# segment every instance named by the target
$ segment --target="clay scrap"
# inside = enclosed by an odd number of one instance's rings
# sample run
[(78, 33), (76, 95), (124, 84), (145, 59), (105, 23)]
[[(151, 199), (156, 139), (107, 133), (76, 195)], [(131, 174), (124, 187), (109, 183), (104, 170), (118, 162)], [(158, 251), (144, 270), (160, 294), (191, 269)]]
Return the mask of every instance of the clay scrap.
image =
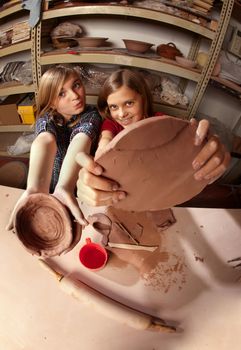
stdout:
[(192, 162), (201, 149), (201, 146), (194, 146), (194, 139), (196, 130), (196, 126), (187, 121), (172, 117), (165, 116), (163, 117), (154, 117), (145, 119), (129, 126), (119, 133), (95, 159), (104, 169), (104, 176), (113, 179), (118, 182), (123, 190), (127, 192), (127, 198), (117, 203), (112, 204), (116, 207), (129, 211), (133, 210), (135, 211), (158, 210), (169, 208), (182, 203), (188, 200), (201, 192), (208, 183), (208, 180), (196, 181), (193, 176), (194, 172), (192, 166)]
[(101, 213), (97, 213), (93, 215), (89, 215), (87, 219), (90, 225), (92, 225), (95, 230), (101, 234), (102, 234), (102, 239), (101, 243), (105, 246), (107, 246), (109, 240), (109, 236), (111, 231), (112, 223), (111, 219), (106, 215)]
[(150, 219), (155, 226), (158, 232), (159, 232), (163, 231), (167, 229), (173, 224), (177, 221), (176, 220), (173, 214), (172, 210), (168, 209), (164, 209), (166, 210), (156, 211), (150, 211), (146, 213), (147, 217), (150, 218)]
[(31, 254), (46, 257), (51, 257), (65, 253), (73, 249), (80, 239), (82, 230), (80, 225), (72, 220), (72, 218), (66, 207), (56, 198), (52, 195), (40, 193), (28, 196), (18, 209), (14, 221), (14, 231), (24, 246)]

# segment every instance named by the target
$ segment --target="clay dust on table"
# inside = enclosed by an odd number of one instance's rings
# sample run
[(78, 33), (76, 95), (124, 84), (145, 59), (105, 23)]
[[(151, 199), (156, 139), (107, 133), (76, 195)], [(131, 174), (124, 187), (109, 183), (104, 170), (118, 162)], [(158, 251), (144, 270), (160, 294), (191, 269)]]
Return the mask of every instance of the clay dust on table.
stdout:
[[(186, 282), (186, 274), (185, 270), (186, 266), (185, 262), (184, 257), (177, 256), (176, 254), (165, 252), (161, 252), (159, 258), (163, 255), (166, 256), (167, 261), (163, 261), (163, 259), (158, 260), (153, 257), (150, 258), (150, 261), (146, 261), (143, 265), (141, 269), (141, 277), (145, 282), (145, 286), (151, 286), (154, 290), (161, 291), (167, 293), (171, 289), (175, 289), (179, 291), (183, 288), (183, 286)], [(152, 269), (149, 268), (153, 265)]]

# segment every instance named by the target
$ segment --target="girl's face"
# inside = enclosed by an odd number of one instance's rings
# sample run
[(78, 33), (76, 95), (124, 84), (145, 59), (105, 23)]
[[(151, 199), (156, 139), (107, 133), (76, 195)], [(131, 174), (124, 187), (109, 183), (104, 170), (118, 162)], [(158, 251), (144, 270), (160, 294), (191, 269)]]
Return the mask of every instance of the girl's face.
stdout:
[(143, 100), (141, 95), (135, 91), (126, 86), (122, 86), (117, 90), (113, 93), (108, 96), (107, 101), (111, 117), (115, 120), (124, 128), (129, 125), (134, 123), (144, 118), (143, 104)]
[(77, 75), (72, 75), (64, 84), (58, 96), (54, 102), (54, 105), (58, 113), (62, 115), (66, 119), (64, 120), (69, 120), (72, 116), (80, 113), (84, 110), (85, 106), (85, 90), (83, 85), (81, 81)]

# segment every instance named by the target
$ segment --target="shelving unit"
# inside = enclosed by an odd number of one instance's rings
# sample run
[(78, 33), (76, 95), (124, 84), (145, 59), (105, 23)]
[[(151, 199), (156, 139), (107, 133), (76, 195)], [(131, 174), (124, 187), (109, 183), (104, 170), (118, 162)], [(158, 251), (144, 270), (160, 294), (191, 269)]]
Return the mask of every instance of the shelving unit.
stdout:
[[(1, 56), (8, 56), (14, 53), (31, 50), (33, 83), (28, 86), (15, 83), (5, 83), (0, 85), (0, 96), (4, 96), (13, 94), (37, 91), (38, 85), (44, 66), (51, 64), (68, 63), (85, 64), (85, 63), (117, 65), (135, 67), (146, 69), (160, 73), (166, 73), (181, 78), (180, 86), (185, 87), (185, 82), (192, 81), (195, 83), (195, 89), (192, 98), (188, 107), (180, 106), (174, 106), (163, 103), (155, 102), (155, 108), (160, 109), (166, 113), (170, 114), (183, 118), (190, 118), (194, 116), (202, 99), (209, 82), (217, 79), (211, 75), (223, 42), (224, 36), (231, 16), (234, 0), (224, 0), (223, 3), (216, 31), (186, 19), (170, 14), (154, 10), (139, 7), (107, 4), (82, 4), (78, 6), (54, 9), (50, 9), (43, 12), (41, 21), (31, 32), (31, 41), (27, 41), (16, 44), (0, 49)], [(175, 61), (149, 56), (137, 56), (117, 49), (102, 51), (79, 50), (78, 54), (70, 54), (67, 50), (54, 50), (46, 52), (42, 52), (41, 41), (42, 26), (49, 21), (64, 19), (71, 21), (71, 16), (75, 19), (84, 17), (105, 17), (110, 18), (124, 18), (129, 20), (136, 19), (143, 21), (154, 22), (173, 27), (180, 31), (187, 32), (193, 35), (193, 40), (190, 44), (188, 58), (195, 59), (200, 47), (201, 38), (210, 41), (209, 58), (207, 64), (201, 71), (197, 69), (189, 69), (179, 65)], [(8, 16), (26, 14), (26, 10), (21, 9), (21, 1), (19, 3), (3, 10), (0, 14), (0, 22)], [(87, 94), (87, 103), (96, 103), (97, 95), (96, 91), (96, 95), (92, 93)], [(21, 126), (16, 126), (16, 130), (22, 131), (29, 128), (29, 126)], [(0, 127), (0, 132), (7, 132), (12, 128), (4, 127)]]
[[(5, 96), (17, 94), (22, 93), (27, 93), (34, 92), (36, 84), (24, 85), (19, 83), (17, 81), (11, 82), (0, 83), (0, 96)], [(27, 51), (31, 52), (34, 44), (34, 39), (31, 34), (30, 40), (23, 41), (10, 45), (0, 48), (0, 53), (1, 57), (5, 57), (14, 54), (22, 52)], [(3, 20), (11, 18), (12, 16), (22, 18), (20, 17), (29, 13), (27, 10), (22, 9), (21, 2), (4, 9), (0, 12), (0, 26)], [(2, 131), (2, 127), (0, 127), (0, 132)], [(31, 56), (32, 58), (32, 53)]]
[(215, 37), (212, 42), (209, 52), (209, 57), (206, 65), (203, 67), (201, 79), (199, 81), (195, 90), (193, 98), (193, 102), (189, 105), (188, 112), (189, 118), (194, 117), (200, 103), (202, 99), (210, 79), (216, 62), (221, 49), (225, 34), (227, 30), (228, 24), (230, 20), (234, 3), (234, 0), (223, 0), (223, 3), (219, 19), (219, 23), (217, 29)]
[[(7, 152), (7, 146), (15, 143), (21, 132), (27, 132), (31, 131), (31, 125), (18, 124), (20, 125), (1, 125), (0, 128), (0, 156), (10, 156)], [(30, 93), (35, 91), (35, 83), (28, 85), (24, 85), (15, 81), (11, 82), (0, 83), (0, 96), (6, 96), (10, 95), (26, 93)], [(15, 54), (29, 51), (31, 56), (32, 49), (34, 42), (32, 35), (30, 40), (23, 41), (7, 46), (0, 48), (0, 54), (1, 58), (6, 58), (10, 60), (10, 56)], [(22, 9), (21, 2), (20, 1), (14, 5), (7, 7), (0, 11), (0, 23), (6, 23), (13, 18), (23, 18), (21, 17), (30, 14), (27, 10)], [(24, 158), (29, 156), (25, 154), (18, 156)]]
[[(165, 103), (158, 106), (165, 112), (183, 118), (190, 118), (194, 116), (206, 89), (208, 83), (211, 78), (211, 74), (221, 47), (231, 14), (234, 0), (227, 0), (223, 2), (217, 29), (215, 31), (186, 19), (159, 11), (131, 6), (93, 4), (95, 5), (84, 4), (73, 7), (50, 9), (43, 12), (42, 21), (36, 28), (36, 56), (34, 59), (37, 64), (37, 76), (36, 80), (38, 81), (42, 74), (42, 67), (49, 64), (68, 63), (76, 63), (111, 64), (141, 68), (164, 73), (171, 74), (182, 79), (182, 86), (185, 87), (185, 81), (190, 80), (196, 83), (196, 87), (188, 108), (179, 108), (179, 106), (167, 106)], [(172, 60), (166, 60), (161, 58), (151, 57), (134, 57), (127, 52), (124, 53), (114, 49), (111, 51), (102, 52), (98, 51), (87, 51), (81, 50), (75, 55), (70, 54), (65, 50), (52, 50), (51, 52), (41, 53), (41, 25), (46, 21), (63, 18), (81, 18), (84, 16), (95, 16), (123, 16), (124, 18), (146, 20), (169, 25), (193, 34), (194, 38), (189, 51), (188, 57), (194, 60), (199, 50), (201, 38), (210, 40), (209, 60), (201, 72), (196, 69), (188, 69), (177, 64)]]
[(172, 25), (177, 27), (182, 28), (212, 40), (215, 36), (215, 32), (208, 28), (202, 26), (194, 22), (167, 13), (163, 13), (159, 11), (143, 8), (127, 6), (115, 5), (103, 5), (100, 4), (96, 5), (81, 5), (73, 7), (64, 8), (56, 9), (51, 9), (44, 12), (42, 17), (42, 21), (57, 18), (68, 16), (100, 15), (118, 15), (130, 17), (135, 17), (158, 22)]
[[(134, 57), (130, 55), (126, 52), (124, 53), (120, 53), (113, 51), (104, 51), (102, 52), (93, 50), (92, 52), (82, 50), (78, 56), (78, 63), (94, 63), (113, 64), (131, 66), (141, 68), (148, 67), (148, 69), (160, 72), (167, 73), (172, 72), (173, 75), (185, 78), (194, 81), (198, 82), (201, 75), (199, 71), (192, 69), (188, 69), (177, 64), (173, 60), (150, 58)], [(56, 53), (50, 53), (42, 54), (39, 61), (40, 65), (56, 64), (61, 63), (76, 63), (77, 60), (76, 55), (70, 54), (67, 52), (60, 52)]]

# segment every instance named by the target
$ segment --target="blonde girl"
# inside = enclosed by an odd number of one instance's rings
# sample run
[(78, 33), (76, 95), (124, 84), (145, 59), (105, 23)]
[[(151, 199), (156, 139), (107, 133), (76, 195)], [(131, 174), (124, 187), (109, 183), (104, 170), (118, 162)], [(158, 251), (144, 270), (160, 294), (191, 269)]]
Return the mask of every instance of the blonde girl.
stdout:
[(87, 223), (83, 216), (76, 199), (74, 193), (80, 167), (75, 160), (77, 153), (84, 153), (89, 154), (93, 145), (97, 141), (101, 122), (101, 118), (96, 108), (86, 105), (85, 90), (79, 74), (75, 69), (63, 66), (54, 66), (45, 72), (41, 78), (39, 87), (37, 113), (35, 128), (36, 137), (31, 147), (27, 187), (16, 206), (10, 220), (9, 228), (11, 228), (13, 216), (19, 203), (24, 198), (30, 194), (39, 192), (46, 193), (52, 193), (64, 204), (70, 209), (76, 220), (83, 224)]

